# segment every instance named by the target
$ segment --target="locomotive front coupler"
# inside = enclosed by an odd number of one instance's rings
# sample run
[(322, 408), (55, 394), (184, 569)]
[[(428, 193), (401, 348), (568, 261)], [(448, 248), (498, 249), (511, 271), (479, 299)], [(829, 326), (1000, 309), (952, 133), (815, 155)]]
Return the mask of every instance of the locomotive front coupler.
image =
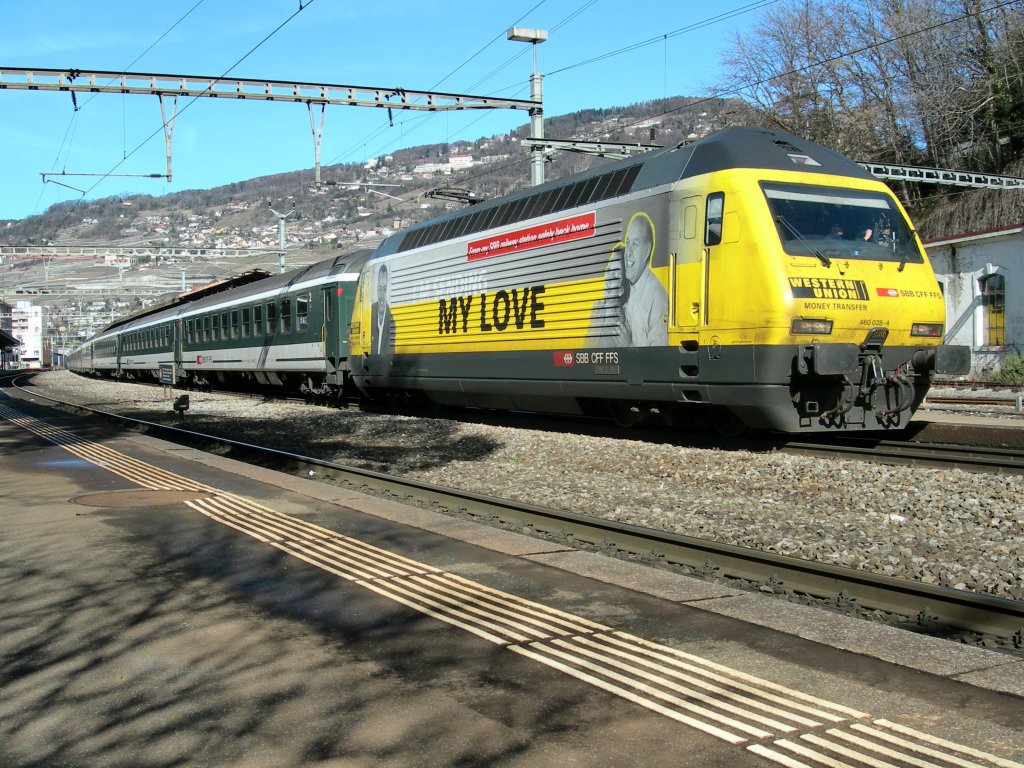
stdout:
[(874, 410), (873, 400), (874, 394), (879, 384), (884, 388), (886, 384), (886, 377), (882, 360), (881, 350), (888, 336), (889, 330), (883, 327), (875, 327), (870, 330), (860, 346), (860, 353), (858, 357), (861, 373), (859, 393), (865, 404), (865, 410)]

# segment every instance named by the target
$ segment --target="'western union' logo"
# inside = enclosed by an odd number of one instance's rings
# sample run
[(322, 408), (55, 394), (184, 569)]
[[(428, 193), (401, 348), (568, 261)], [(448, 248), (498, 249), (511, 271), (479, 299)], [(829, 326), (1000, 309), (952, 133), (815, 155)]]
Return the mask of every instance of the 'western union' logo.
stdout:
[(869, 300), (865, 281), (855, 280), (808, 278), (791, 277), (789, 280), (794, 298), (820, 298), (865, 301)]

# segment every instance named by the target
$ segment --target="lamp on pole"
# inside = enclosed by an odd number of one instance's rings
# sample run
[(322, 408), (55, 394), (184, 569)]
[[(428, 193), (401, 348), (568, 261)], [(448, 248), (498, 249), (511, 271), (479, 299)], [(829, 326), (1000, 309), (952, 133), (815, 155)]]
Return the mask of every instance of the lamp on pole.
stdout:
[[(543, 118), (542, 76), (537, 70), (537, 55), (536, 50), (537, 44), (544, 42), (548, 39), (548, 32), (544, 30), (514, 27), (507, 30), (507, 40), (532, 43), (533, 68), (530, 80), (531, 89), (530, 98), (536, 105), (529, 110), (531, 118), (531, 139), (544, 139)], [(544, 183), (544, 148), (538, 144), (531, 147), (531, 186), (536, 186)]]
[(285, 221), (291, 214), (295, 213), (295, 204), (293, 200), (292, 204), (292, 208), (285, 213), (281, 213), (273, 209), (270, 201), (268, 200), (267, 205), (272, 214), (278, 217), (278, 234), (279, 256), (279, 273), (283, 273), (286, 271), (285, 266), (285, 252), (286, 248), (285, 239)]

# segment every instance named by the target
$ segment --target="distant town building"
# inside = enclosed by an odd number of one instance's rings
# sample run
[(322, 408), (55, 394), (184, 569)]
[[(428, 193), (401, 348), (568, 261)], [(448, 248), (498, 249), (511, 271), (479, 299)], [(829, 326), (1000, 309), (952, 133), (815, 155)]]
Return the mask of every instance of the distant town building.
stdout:
[(43, 332), (45, 325), (45, 312), (43, 307), (34, 305), (27, 301), (18, 301), (13, 308), (11, 323), (11, 334), (21, 342), (19, 356), (21, 367), (36, 368), (49, 364), (45, 354)]
[(11, 333), (13, 306), (0, 300), (0, 370), (6, 370), (12, 367), (17, 357), (16, 353), (18, 341)]
[(448, 163), (424, 163), (414, 167), (413, 172), (415, 175), (426, 176), (437, 174), (450, 174), (452, 169)]

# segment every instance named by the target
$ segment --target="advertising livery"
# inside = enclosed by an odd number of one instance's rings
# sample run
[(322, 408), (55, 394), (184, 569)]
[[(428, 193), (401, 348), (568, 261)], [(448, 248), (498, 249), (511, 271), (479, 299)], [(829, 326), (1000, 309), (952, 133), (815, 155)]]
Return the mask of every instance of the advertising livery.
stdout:
[[(837, 428), (886, 428), (903, 424), (922, 399), (934, 372), (964, 372), (968, 350), (942, 345), (944, 310), (941, 292), (903, 209), (887, 188), (854, 163), (830, 151), (778, 132), (730, 129), (701, 141), (631, 160), (447, 215), (391, 237), (376, 253), (363, 272), (351, 335), (353, 380), (370, 397), (416, 390), (441, 403), (580, 412), (603, 409), (626, 422), (651, 413), (685, 417), (701, 404), (743, 426), (791, 431)], [(614, 174), (631, 179), (608, 195)]]

